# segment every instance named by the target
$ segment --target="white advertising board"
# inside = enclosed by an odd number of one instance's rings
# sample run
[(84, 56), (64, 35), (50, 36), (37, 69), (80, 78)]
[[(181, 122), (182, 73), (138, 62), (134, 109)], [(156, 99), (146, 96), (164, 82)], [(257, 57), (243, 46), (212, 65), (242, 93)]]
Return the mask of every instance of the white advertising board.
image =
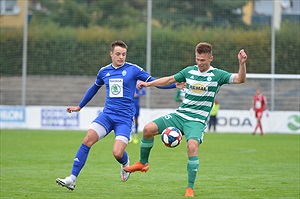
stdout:
[[(1, 129), (55, 129), (59, 130), (63, 129), (82, 130), (87, 130), (90, 124), (103, 108), (89, 107), (85, 107), (80, 112), (66, 113), (66, 107), (58, 106), (29, 106), (25, 107), (15, 106), (0, 106), (0, 123)], [(218, 114), (218, 119), (217, 132), (222, 133), (252, 133), (256, 124), (256, 120), (253, 114), (247, 110), (220, 110)], [(263, 130), (267, 133), (279, 133), (300, 134), (300, 113), (297, 111), (275, 111), (273, 112), (269, 112), (269, 118), (265, 114), (262, 119)], [(144, 125), (153, 120), (161, 116), (174, 112), (174, 109), (147, 109), (141, 108), (139, 120), (139, 131), (142, 131)]]

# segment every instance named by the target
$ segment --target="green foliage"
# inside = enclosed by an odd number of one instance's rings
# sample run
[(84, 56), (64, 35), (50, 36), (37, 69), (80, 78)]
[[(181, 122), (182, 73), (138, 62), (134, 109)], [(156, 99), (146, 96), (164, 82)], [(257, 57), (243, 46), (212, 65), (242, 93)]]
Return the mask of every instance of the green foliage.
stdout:
[[(54, 0), (49, 1), (39, 0), (34, 0), (35, 3), (39, 2), (42, 8), (40, 10), (33, 7), (30, 9), (33, 14), (33, 20), (43, 24), (50, 21), (59, 24), (59, 26), (84, 27), (95, 25), (119, 28), (123, 28), (145, 22), (147, 9), (147, 1), (143, 0), (128, 0), (124, 1), (116, 0), (84, 0), (68, 0), (64, 1)], [(248, 2), (245, 0), (226, 1), (214, 0), (215, 1), (207, 0), (153, 0), (152, 4), (154, 20), (155, 19), (164, 26), (171, 26), (174, 28), (193, 24), (199, 26), (212, 27), (217, 25), (228, 26), (240, 26), (242, 23), (240, 19), (240, 15), (236, 13), (236, 10), (241, 8)]]
[(300, 66), (299, 68), (300, 58), (299, 54), (300, 46), (300, 27), (294, 24), (288, 22), (284, 22), (282, 25), (282, 29), (280, 31), (276, 31), (276, 50), (277, 54), (275, 60), (276, 67), (275, 71), (277, 74), (280, 70), (281, 73), (292, 73), (299, 74), (300, 72)]
[(0, 74), (3, 75), (18, 75), (22, 74), (22, 49), (23, 51), (22, 45), (23, 41), (22, 34), (22, 30), (20, 29), (7, 29), (9, 30), (0, 29)]
[[(100, 67), (107, 65), (112, 61), (109, 56), (110, 44), (113, 40), (122, 39), (129, 45), (127, 61), (137, 64), (146, 69), (146, 25), (140, 24), (122, 29), (118, 29), (96, 26), (75, 28), (67, 27), (63, 28), (53, 22), (42, 26), (34, 23), (29, 27), (28, 38), (27, 71), (28, 75), (95, 75)], [(214, 59), (212, 63), (213, 66), (224, 69), (230, 72), (237, 72), (238, 63), (237, 54), (241, 47), (245, 49), (249, 57), (247, 63), (249, 73), (271, 73), (271, 31), (269, 27), (252, 30), (245, 30), (241, 28), (207, 28), (191, 26), (185, 26), (175, 30), (170, 27), (163, 28), (155, 27), (152, 30), (152, 47), (151, 74), (156, 77), (164, 76), (174, 74), (187, 65), (191, 65), (195, 64), (194, 55), (194, 49), (197, 43), (204, 41), (212, 44)], [(299, 35), (299, 24), (294, 24), (284, 23), (280, 31), (276, 31), (276, 39), (275, 66), (277, 74), (299, 74), (299, 53), (300, 39), (294, 35)], [(22, 69), (22, 56), (23, 34), (21, 29), (3, 29), (1, 30), (0, 45), (1, 43), (0, 55), (0, 69), (1, 75), (21, 75)]]
[(66, 26), (77, 27), (85, 27), (97, 25), (118, 28), (123, 28), (129, 26), (135, 25), (139, 23), (144, 22), (144, 16), (143, 14), (146, 8), (147, 2), (140, 0), (129, 0), (125, 1), (113, 0), (84, 0), (86, 1), (78, 0), (67, 0), (63, 1), (55, 0), (48, 1), (40, 0), (36, 0), (35, 3), (39, 2), (42, 8), (43, 9), (36, 9), (33, 7), (30, 9), (33, 14), (33, 19), (34, 23), (43, 24), (50, 21), (56, 23), (62, 27)]
[(242, 0), (229, 1), (211, 0), (180, 0), (182, 1), (167, 0), (161, 1), (157, 0), (153, 2), (153, 15), (161, 22), (163, 26), (171, 26), (177, 28), (182, 26), (191, 25), (201, 26), (208, 27), (213, 27), (217, 25), (226, 26), (230, 25), (233, 26), (237, 26), (242, 24), (240, 20), (240, 15), (236, 14), (235, 10), (243, 7), (248, 1)]
[[(131, 199), (151, 199), (164, 198), (169, 199), (184, 198), (187, 179), (186, 166), (187, 162), (186, 145), (185, 140), (177, 148), (167, 148), (161, 143), (159, 135), (155, 137), (155, 145), (151, 151), (149, 172), (145, 173), (138, 172), (132, 173), (128, 181), (124, 183), (120, 179), (120, 166), (113, 157), (111, 152), (114, 139), (113, 133), (94, 145), (90, 151), (86, 164), (78, 178), (75, 190), (70, 191), (54, 183), (57, 177), (63, 178), (70, 174), (74, 156), (86, 132), (76, 131), (34, 130), (11, 130), (1, 129), (1, 158), (0, 162), (1, 170), (0, 174), (1, 182), (0, 197), (4, 199), (12, 198), (17, 199), (29, 198), (34, 199), (46, 199), (69, 198), (77, 199), (88, 198), (97, 198), (114, 199), (118, 198)], [(233, 199), (263, 198), (267, 199), (280, 198), (299, 199), (299, 135), (275, 134), (268, 134), (264, 137), (247, 134), (218, 134), (206, 133), (204, 143), (200, 145), (199, 154), (200, 164), (195, 184), (195, 198), (218, 199), (228, 198)], [(139, 160), (139, 144), (129, 144), (126, 149), (133, 163)]]

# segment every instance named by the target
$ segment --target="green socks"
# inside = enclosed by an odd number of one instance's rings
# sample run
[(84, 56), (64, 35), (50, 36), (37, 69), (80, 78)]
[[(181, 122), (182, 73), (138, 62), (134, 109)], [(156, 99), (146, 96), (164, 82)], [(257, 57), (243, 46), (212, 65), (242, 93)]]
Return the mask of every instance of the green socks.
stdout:
[(152, 139), (147, 139), (143, 137), (140, 144), (140, 162), (143, 164), (148, 163), (149, 155), (150, 155), (150, 151), (152, 148), (154, 144), (154, 138)]
[(198, 156), (193, 156), (188, 158), (187, 168), (188, 176), (188, 186), (186, 187), (189, 187), (193, 189), (194, 189), (194, 184), (196, 177), (199, 165), (199, 161)]

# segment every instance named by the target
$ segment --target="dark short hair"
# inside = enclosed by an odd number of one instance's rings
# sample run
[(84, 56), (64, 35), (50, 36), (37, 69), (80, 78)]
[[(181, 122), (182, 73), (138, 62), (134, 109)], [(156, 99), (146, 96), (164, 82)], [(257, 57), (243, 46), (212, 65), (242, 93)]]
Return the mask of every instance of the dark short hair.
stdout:
[(198, 44), (197, 45), (195, 49), (195, 52), (199, 54), (208, 53), (212, 55), (212, 45), (208, 43), (204, 42), (202, 42)]
[(116, 46), (120, 46), (120, 47), (128, 49), (126, 48), (128, 48), (126, 44), (126, 43), (121, 40), (117, 40), (111, 43), (111, 51), (113, 51)]

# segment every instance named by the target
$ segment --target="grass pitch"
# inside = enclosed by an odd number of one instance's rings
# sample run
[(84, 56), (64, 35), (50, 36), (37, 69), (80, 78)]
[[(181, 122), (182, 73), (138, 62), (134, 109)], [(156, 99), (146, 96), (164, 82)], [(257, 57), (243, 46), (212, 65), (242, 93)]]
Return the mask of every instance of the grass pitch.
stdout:
[[(70, 191), (54, 183), (57, 177), (63, 178), (70, 174), (74, 157), (86, 132), (76, 131), (17, 130), (1, 130), (1, 149), (0, 198), (4, 199), (13, 198), (26, 198), (35, 199), (60, 198), (73, 199), (92, 198), (117, 199), (121, 198), (130, 199), (184, 198), (187, 181), (186, 165), (187, 161), (185, 138), (179, 146), (171, 149), (164, 146), (157, 135), (150, 157), (150, 170), (146, 173), (137, 172), (132, 174), (127, 182), (122, 182), (119, 175), (120, 166), (114, 159), (112, 155), (113, 133), (93, 146), (85, 166), (80, 174), (74, 191)], [(220, 199), (252, 199), (266, 198), (300, 199), (299, 164), (299, 135), (269, 134), (263, 137), (258, 135), (254, 136), (247, 134), (219, 134), (207, 133), (199, 151), (200, 165), (195, 185), (195, 198)], [(139, 144), (130, 143), (127, 148), (132, 163), (139, 161)]]

